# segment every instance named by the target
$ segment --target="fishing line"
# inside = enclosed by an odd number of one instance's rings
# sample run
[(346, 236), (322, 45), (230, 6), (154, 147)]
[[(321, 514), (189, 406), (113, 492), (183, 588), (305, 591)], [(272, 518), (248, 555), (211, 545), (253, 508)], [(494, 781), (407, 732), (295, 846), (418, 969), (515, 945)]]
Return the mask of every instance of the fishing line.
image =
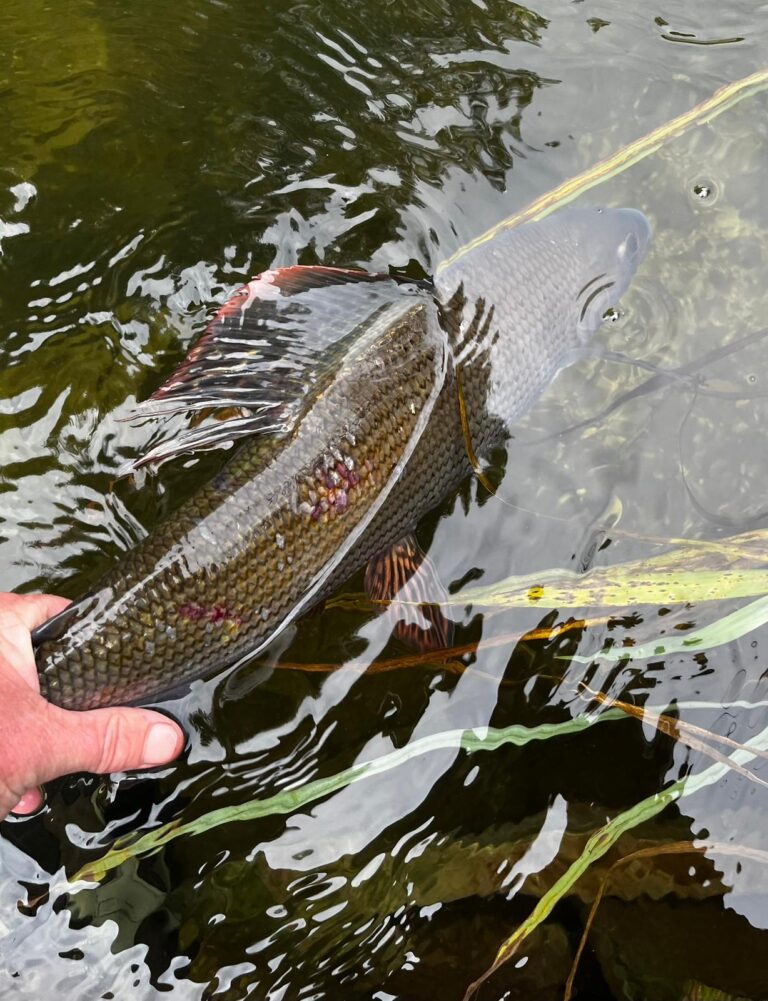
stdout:
[(455, 369), (459, 413), (466, 453), (474, 474), (478, 480), (490, 495), (510, 509), (524, 512), (535, 516), (563, 522), (568, 519), (540, 512), (536, 512), (509, 501), (498, 493), (498, 488), (493, 485), (485, 473), (474, 450), (461, 380), (461, 366), (457, 365)]
[(492, 496), (496, 496), (496, 489), (484, 473), (474, 450), (461, 380), (461, 366), (457, 365), (455, 371), (459, 410), (459, 413), (467, 456), (475, 474), (479, 481)]

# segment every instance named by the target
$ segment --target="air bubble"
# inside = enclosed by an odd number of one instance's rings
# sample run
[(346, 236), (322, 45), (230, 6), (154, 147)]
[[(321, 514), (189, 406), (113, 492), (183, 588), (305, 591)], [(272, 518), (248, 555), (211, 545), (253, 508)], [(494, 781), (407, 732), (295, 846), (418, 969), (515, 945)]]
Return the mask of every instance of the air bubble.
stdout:
[(607, 322), (616, 323), (622, 318), (623, 312), (617, 307), (609, 307), (604, 313), (602, 319)]
[(711, 179), (705, 178), (701, 178), (692, 183), (689, 189), (694, 201), (699, 202), (706, 202), (710, 204), (714, 203), (719, 192), (718, 186)]

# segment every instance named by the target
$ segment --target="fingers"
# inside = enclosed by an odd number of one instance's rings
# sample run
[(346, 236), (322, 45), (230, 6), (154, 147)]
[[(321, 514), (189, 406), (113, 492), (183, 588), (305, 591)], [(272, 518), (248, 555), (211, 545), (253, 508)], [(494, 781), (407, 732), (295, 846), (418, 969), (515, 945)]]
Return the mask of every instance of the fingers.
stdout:
[(184, 742), (183, 732), (176, 723), (159, 713), (137, 708), (120, 708), (75, 712), (61, 709), (48, 703), (17, 679), (2, 685), (0, 676), (0, 696), (5, 696), (6, 713), (0, 712), (0, 820), (10, 811), (22, 815), (37, 811), (42, 801), (38, 786), (60, 776), (81, 771), (104, 773), (160, 766), (171, 761), (181, 752)]
[(126, 708), (101, 709), (84, 712), (72, 712), (49, 706), (50, 734), (57, 750), (49, 765), (44, 764), (37, 776), (37, 781), (42, 782), (59, 775), (82, 771), (105, 773), (158, 766), (169, 762), (179, 755), (184, 745), (183, 731), (176, 723), (161, 714), (149, 710)]
[[(64, 774), (82, 771), (106, 773), (158, 766), (172, 761), (183, 749), (184, 735), (179, 726), (159, 713), (138, 709), (108, 709), (79, 713), (65, 711), (50, 706), (46, 739), (37, 743), (43, 750), (36, 761), (27, 761), (27, 774), (36, 782), (42, 783)], [(41, 790), (35, 786), (23, 793), (11, 812), (17, 815), (26, 815), (36, 812), (44, 802)]]
[(68, 606), (70, 601), (51, 595), (29, 595), (0, 594), (0, 820), (9, 810), (22, 815), (38, 810), (42, 801), (39, 785), (59, 776), (82, 771), (104, 773), (160, 766), (173, 760), (183, 749), (184, 735), (178, 725), (159, 713), (143, 709), (121, 708), (71, 712), (52, 705), (40, 697), (30, 630)]
[(7, 611), (16, 615), (30, 632), (41, 624), (61, 611), (71, 603), (69, 599), (50, 594), (35, 594), (27, 595), (3, 594), (0, 604), (0, 613)]
[(39, 688), (30, 634), (31, 630), (70, 604), (69, 600), (52, 595), (28, 595), (0, 594), (0, 661), (14, 669), (35, 691)]

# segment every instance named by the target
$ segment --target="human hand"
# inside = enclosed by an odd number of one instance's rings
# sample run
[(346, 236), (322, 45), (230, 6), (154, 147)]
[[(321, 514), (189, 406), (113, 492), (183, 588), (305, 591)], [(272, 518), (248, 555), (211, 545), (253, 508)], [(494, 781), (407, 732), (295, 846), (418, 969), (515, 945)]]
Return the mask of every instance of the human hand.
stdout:
[(174, 759), (183, 748), (184, 736), (179, 726), (160, 713), (136, 708), (112, 708), (77, 712), (64, 710), (49, 703), (41, 696), (30, 631), (67, 606), (70, 601), (51, 595), (20, 595), (0, 593), (0, 821), (10, 812), (27, 815), (38, 809), (43, 801), (39, 785), (61, 775), (82, 771), (102, 773), (162, 765)]

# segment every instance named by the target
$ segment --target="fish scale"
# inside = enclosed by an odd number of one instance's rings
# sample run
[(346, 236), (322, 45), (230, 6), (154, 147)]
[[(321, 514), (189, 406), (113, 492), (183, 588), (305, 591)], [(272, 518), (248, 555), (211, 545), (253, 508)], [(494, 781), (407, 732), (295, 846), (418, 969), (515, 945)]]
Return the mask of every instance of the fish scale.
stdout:
[[(369, 382), (365, 411), (349, 405), (351, 383), (356, 385), (360, 377), (355, 364), (311, 410), (294, 439), (263, 468), (264, 450), (258, 445), (245, 447), (219, 478), (181, 507), (174, 518), (130, 553), (88, 601), (96, 612), (86, 613), (67, 635), (68, 643), (41, 644), (37, 656), (48, 662), (41, 674), (41, 688), (47, 699), (67, 708), (87, 709), (120, 701), (137, 701), (193, 675), (208, 674), (259, 645), (300, 601), (308, 585), (340, 549), (353, 525), (380, 495), (382, 482), (393, 473), (432, 386), (431, 372), (438, 346), (429, 341), (422, 352), (412, 353), (412, 340), (422, 331), (421, 306), (388, 331), (390, 355), (408, 358), (406, 365), (393, 356), (390, 375)], [(310, 485), (334, 453), (348, 459), (359, 477), (342, 517), (330, 510), (319, 513)], [(352, 432), (324, 438), (319, 451), (316, 426), (326, 427), (332, 416), (346, 410)], [(372, 338), (377, 352), (387, 352), (376, 335)], [(357, 363), (367, 369), (365, 351)], [(178, 663), (189, 665), (179, 678)]]
[(223, 428), (193, 430), (148, 456), (157, 460), (243, 434), (246, 440), (222, 471), (108, 572), (96, 589), (36, 631), (34, 638), (42, 695), (71, 710), (153, 700), (183, 683), (212, 674), (263, 647), (289, 622), (375, 556), (396, 543), (471, 470), (459, 407), (458, 370), (473, 452), (481, 456), (498, 443), (561, 369), (575, 359), (627, 286), (651, 236), (645, 218), (633, 210), (571, 210), (538, 223), (502, 232), (439, 272), (433, 287), (333, 268), (288, 268), (266, 273), (243, 288), (219, 312), (187, 360), (148, 402), (156, 410), (239, 405), (252, 410)]

